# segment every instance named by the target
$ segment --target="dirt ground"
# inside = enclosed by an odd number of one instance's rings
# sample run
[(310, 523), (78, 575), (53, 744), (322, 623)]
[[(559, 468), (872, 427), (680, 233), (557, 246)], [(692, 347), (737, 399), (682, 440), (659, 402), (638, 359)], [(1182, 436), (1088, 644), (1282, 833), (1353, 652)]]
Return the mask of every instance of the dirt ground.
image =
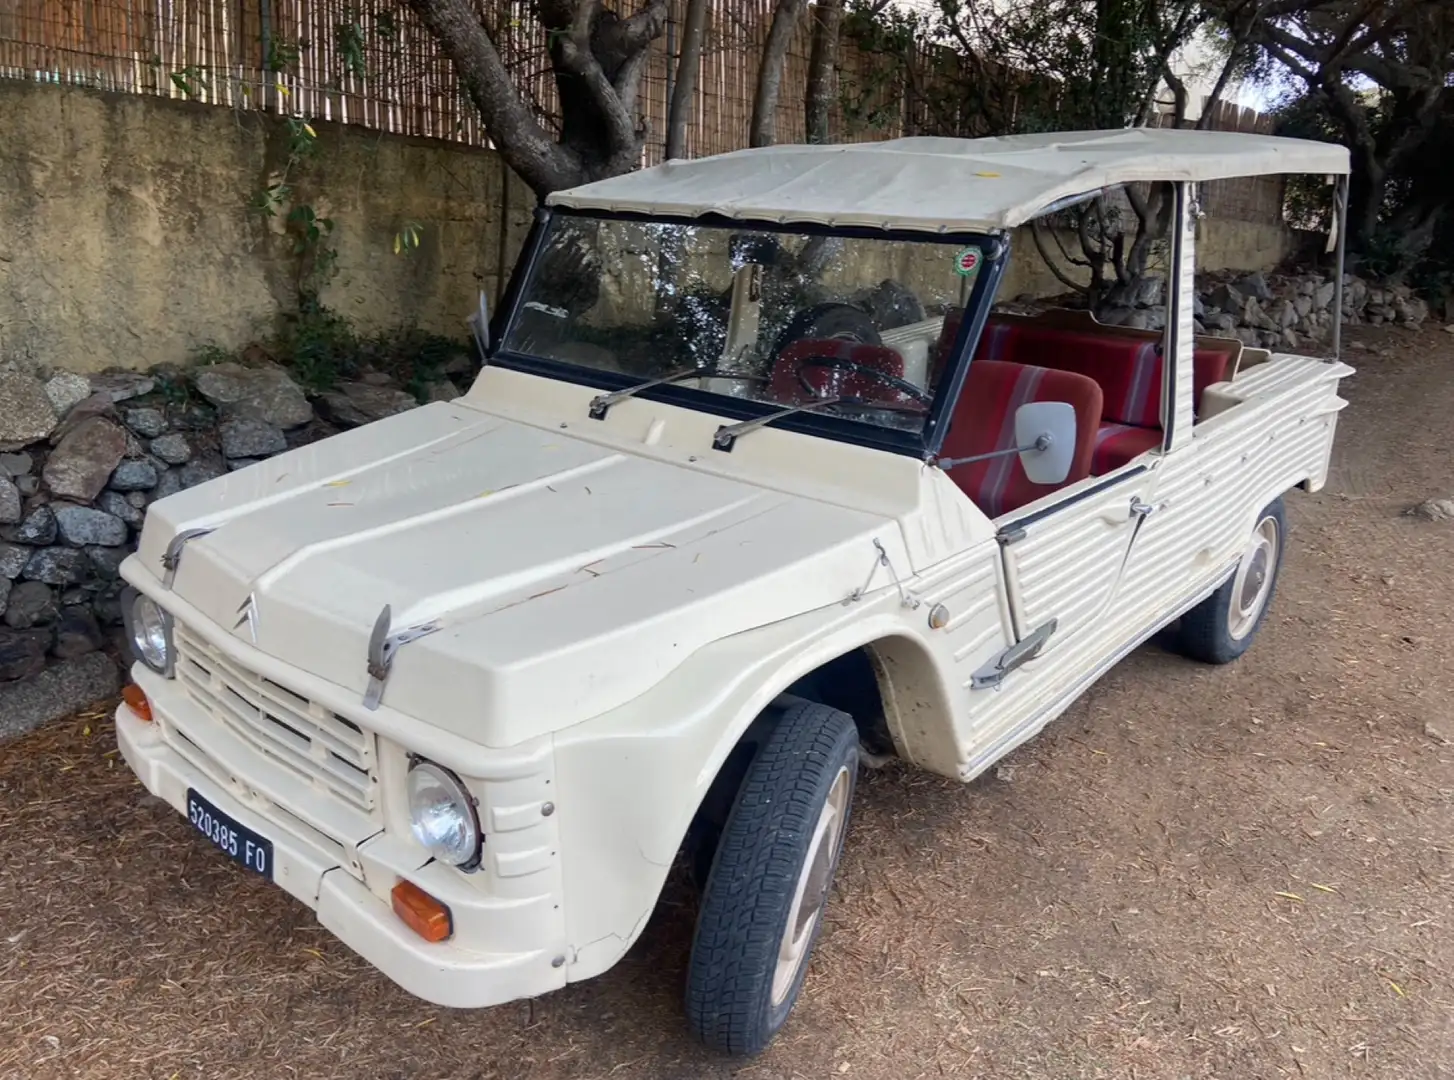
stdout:
[(1454, 744), (1454, 555), (1454, 528), (1401, 516), (1411, 502), (1454, 493), (1454, 334), (1363, 330), (1342, 424), (1334, 474), (1323, 494), (1290, 498), (1291, 547), (1275, 606), (1256, 648), (1230, 668), (1199, 667), (1148, 645), (1109, 674), (1064, 718), (977, 783), (962, 787), (895, 766), (863, 775), (842, 870), (802, 1001), (778, 1043), (752, 1063), (704, 1053), (685, 1037), (679, 1001), (693, 918), (691, 893), (673, 884), (639, 945), (606, 976), (536, 1001), (475, 1013), (444, 1011), (408, 997), (323, 931), (304, 907), (215, 854), (172, 811), (147, 798), (119, 760), (104, 712), (56, 725), (0, 749), (0, 1077), (358, 1077), (547, 1080), (618, 1078), (1119, 1078), (1454, 1077)]

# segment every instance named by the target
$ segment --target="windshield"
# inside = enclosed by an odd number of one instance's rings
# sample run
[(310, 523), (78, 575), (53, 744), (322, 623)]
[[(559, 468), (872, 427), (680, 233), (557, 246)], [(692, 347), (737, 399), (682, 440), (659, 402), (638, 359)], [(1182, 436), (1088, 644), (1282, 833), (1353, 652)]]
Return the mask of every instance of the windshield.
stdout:
[[(501, 348), (507, 352), (623, 375), (622, 385), (686, 372), (674, 385), (780, 407), (811, 405), (814, 412), (914, 434), (922, 432), (948, 346), (941, 339), (947, 316), (963, 310), (990, 243), (825, 235), (688, 224), (606, 220), (556, 213), (552, 218)], [(948, 319), (951, 340), (960, 319)]]

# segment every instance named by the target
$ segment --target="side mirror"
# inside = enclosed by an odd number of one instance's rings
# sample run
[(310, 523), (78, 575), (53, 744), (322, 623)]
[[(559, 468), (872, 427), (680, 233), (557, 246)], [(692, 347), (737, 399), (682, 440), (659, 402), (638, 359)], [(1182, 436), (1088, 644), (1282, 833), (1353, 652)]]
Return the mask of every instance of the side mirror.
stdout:
[(1074, 407), (1067, 402), (1033, 402), (1019, 407), (1015, 414), (1015, 438), (1020, 461), (1029, 480), (1036, 485), (1057, 485), (1063, 483), (1069, 475), (1075, 451), (1077, 422)]
[(468, 320), (482, 367), (488, 364), (490, 343), (489, 336), (489, 318), (488, 305), (485, 293), (480, 291), (477, 310)]

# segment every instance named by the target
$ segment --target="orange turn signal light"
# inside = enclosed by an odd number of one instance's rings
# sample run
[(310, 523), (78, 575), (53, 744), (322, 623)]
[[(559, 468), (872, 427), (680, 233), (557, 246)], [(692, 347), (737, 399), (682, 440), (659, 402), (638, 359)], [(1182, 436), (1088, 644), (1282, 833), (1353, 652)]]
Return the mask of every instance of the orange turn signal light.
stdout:
[(452, 916), (449, 908), (441, 902), (411, 882), (402, 880), (397, 883), (391, 893), (393, 909), (396, 915), (418, 935), (429, 942), (443, 942), (452, 935)]
[(148, 698), (140, 686), (133, 683), (125, 686), (122, 691), (122, 698), (125, 703), (138, 718), (145, 722), (152, 722), (154, 718)]

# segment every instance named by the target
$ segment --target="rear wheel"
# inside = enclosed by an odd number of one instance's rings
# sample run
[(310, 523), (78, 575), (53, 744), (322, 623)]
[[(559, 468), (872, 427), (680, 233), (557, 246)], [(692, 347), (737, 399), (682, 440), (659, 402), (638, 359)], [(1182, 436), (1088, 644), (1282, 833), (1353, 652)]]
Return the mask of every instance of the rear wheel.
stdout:
[(1187, 656), (1209, 663), (1225, 664), (1240, 657), (1251, 645), (1264, 620), (1274, 595), (1285, 544), (1286, 530), (1283, 500), (1279, 497), (1259, 515), (1241, 560), (1231, 578), (1209, 597), (1182, 617), (1178, 633), (1178, 645)]
[(688, 974), (686, 1003), (689, 1026), (709, 1047), (747, 1056), (761, 1051), (784, 1024), (802, 986), (845, 835), (858, 763), (858, 734), (851, 716), (815, 703), (803, 702), (787, 707), (749, 765), (720, 838), (703, 894)]

